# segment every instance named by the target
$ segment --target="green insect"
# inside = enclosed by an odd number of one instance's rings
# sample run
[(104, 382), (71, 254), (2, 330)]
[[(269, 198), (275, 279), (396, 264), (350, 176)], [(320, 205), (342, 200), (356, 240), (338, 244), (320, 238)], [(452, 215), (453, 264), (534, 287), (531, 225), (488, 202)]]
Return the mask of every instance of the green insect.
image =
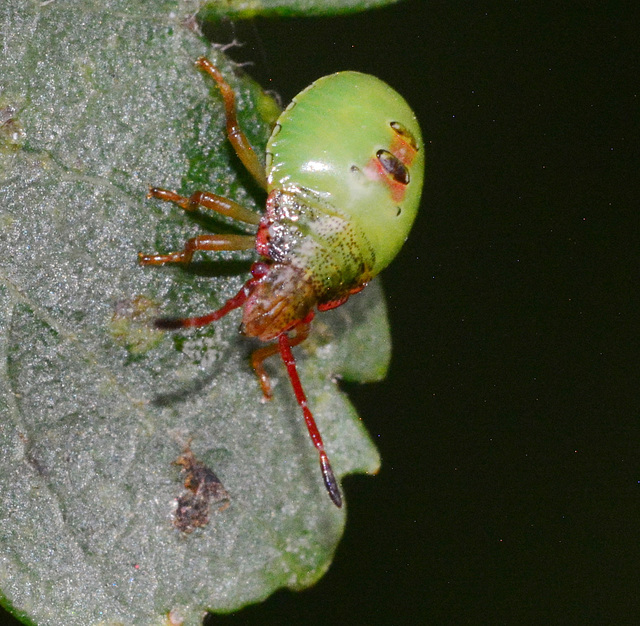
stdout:
[(228, 199), (199, 190), (187, 198), (165, 189), (151, 188), (148, 196), (173, 202), (188, 212), (203, 207), (257, 227), (256, 235), (202, 235), (189, 240), (183, 250), (167, 254), (138, 255), (142, 264), (189, 263), (195, 251), (240, 250), (255, 248), (262, 259), (253, 264), (250, 277), (239, 292), (217, 310), (201, 317), (156, 320), (156, 327), (169, 330), (203, 326), (217, 320), (236, 308), (243, 307), (242, 334), (270, 343), (254, 351), (251, 360), (266, 399), (271, 398), (271, 386), (262, 362), (278, 352), (284, 363), (312, 441), (319, 454), (323, 481), (331, 499), (338, 508), (343, 504), (340, 490), (300, 381), (291, 348), (307, 338), (315, 311), (333, 309), (361, 290), (395, 257), (408, 235), (419, 206), (424, 170), (424, 150), (420, 129), (414, 113), (398, 93), (375, 77), (355, 72), (341, 72), (321, 78), (297, 95), (278, 119), (267, 145), (265, 169), (237, 122), (234, 92), (214, 65), (202, 56), (196, 64), (216, 81), (225, 104), (228, 137), (243, 164), (267, 193), (266, 212), (261, 216)]

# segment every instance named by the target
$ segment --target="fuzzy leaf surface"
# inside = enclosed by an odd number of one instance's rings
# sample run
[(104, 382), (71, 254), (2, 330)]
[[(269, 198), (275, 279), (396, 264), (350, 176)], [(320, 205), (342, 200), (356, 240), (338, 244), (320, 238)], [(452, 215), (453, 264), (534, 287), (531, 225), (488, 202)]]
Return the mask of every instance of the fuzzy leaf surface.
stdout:
[[(201, 623), (205, 611), (230, 611), (262, 599), (282, 587), (303, 589), (325, 573), (344, 528), (345, 510), (335, 509), (324, 491), (317, 460), (282, 365), (274, 358), (268, 367), (275, 385), (273, 401), (265, 404), (247, 358), (256, 345), (238, 335), (238, 312), (201, 331), (170, 334), (153, 330), (148, 323), (158, 314), (196, 315), (217, 307), (240, 288), (255, 257), (253, 251), (202, 256), (190, 267), (139, 267), (136, 252), (178, 250), (186, 239), (208, 230), (242, 232), (222, 218), (187, 215), (175, 206), (144, 198), (150, 184), (187, 192), (205, 188), (260, 211), (265, 198), (242, 169), (225, 138), (222, 102), (212, 82), (194, 68), (194, 59), (207, 53), (237, 88), (241, 122), (258, 151), (266, 145), (275, 106), (262, 90), (186, 27), (199, 5), (164, 1), (109, 0), (93, 2), (5, 0), (0, 9), (0, 345), (0, 587), (3, 604), (27, 624), (56, 625)], [(320, 316), (310, 339), (296, 350), (303, 382), (337, 474), (375, 472), (379, 463), (378, 453), (353, 408), (332, 379), (375, 380), (384, 375), (389, 356), (389, 335), (381, 290), (375, 283), (344, 306)], [(176, 498), (185, 492), (183, 472), (173, 463), (187, 448), (222, 481), (229, 504), (211, 503), (208, 523), (188, 534), (175, 529)]]

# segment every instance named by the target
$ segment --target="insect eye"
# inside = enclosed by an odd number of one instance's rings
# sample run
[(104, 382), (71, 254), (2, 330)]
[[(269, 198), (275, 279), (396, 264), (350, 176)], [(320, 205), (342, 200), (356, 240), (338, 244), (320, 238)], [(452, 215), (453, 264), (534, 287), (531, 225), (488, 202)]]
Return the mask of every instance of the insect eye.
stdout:
[(410, 179), (408, 170), (402, 162), (394, 155), (386, 150), (382, 149), (377, 151), (376, 156), (384, 169), (393, 179), (395, 181), (406, 186), (408, 184)]
[(389, 123), (394, 132), (403, 138), (413, 149), (417, 151), (418, 149), (417, 141), (411, 132), (402, 124), (399, 122), (393, 121)]

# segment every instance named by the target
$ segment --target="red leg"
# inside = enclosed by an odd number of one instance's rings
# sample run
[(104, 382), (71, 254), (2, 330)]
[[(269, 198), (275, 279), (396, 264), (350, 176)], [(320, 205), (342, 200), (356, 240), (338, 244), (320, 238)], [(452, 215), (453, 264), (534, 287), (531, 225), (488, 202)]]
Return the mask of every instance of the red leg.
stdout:
[(198, 236), (187, 241), (183, 250), (166, 254), (156, 254), (148, 255), (139, 253), (139, 262), (143, 265), (159, 265), (176, 262), (189, 263), (195, 251), (207, 251), (240, 250), (253, 249), (255, 242), (255, 237), (251, 235), (204, 235)]
[[(259, 380), (265, 400), (270, 400), (272, 396), (271, 386), (269, 377), (264, 367), (263, 362), (268, 358), (280, 352), (279, 344), (273, 343), (254, 350), (251, 356), (251, 364)], [(296, 335), (289, 339), (290, 346), (296, 346), (305, 340), (308, 336), (310, 329), (310, 323), (312, 316), (296, 327)]]
[(286, 333), (282, 333), (278, 338), (280, 355), (285, 365), (298, 403), (303, 412), (304, 417), (310, 437), (319, 454), (320, 466), (325, 486), (330, 498), (337, 507), (342, 507), (342, 499), (338, 485), (323, 444), (321, 436), (311, 412), (308, 406), (306, 397), (299, 378), (289, 339)]
[(261, 187), (267, 191), (268, 183), (266, 177), (264, 165), (259, 160), (246, 136), (240, 128), (237, 118), (235, 103), (235, 95), (233, 90), (216, 67), (206, 57), (200, 57), (196, 62), (197, 66), (206, 72), (216, 81), (224, 101), (225, 107), (227, 131), (229, 139), (236, 153), (245, 167), (252, 175)]
[(227, 198), (206, 192), (201, 191), (197, 191), (189, 197), (181, 196), (172, 191), (159, 188), (151, 187), (147, 195), (148, 198), (156, 198), (166, 201), (172, 202), (176, 204), (186, 211), (194, 211), (200, 206), (209, 209), (238, 221), (256, 225), (260, 223), (261, 216), (258, 214)]

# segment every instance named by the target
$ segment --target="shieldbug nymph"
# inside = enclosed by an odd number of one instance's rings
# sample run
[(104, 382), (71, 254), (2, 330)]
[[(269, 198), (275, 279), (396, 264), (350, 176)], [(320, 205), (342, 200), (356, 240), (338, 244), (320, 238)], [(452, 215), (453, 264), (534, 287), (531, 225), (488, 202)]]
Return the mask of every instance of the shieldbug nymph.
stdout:
[(240, 250), (254, 248), (261, 258), (251, 266), (251, 276), (240, 290), (219, 309), (206, 315), (181, 319), (157, 319), (156, 327), (169, 330), (208, 325), (237, 308), (243, 308), (241, 333), (269, 343), (253, 352), (251, 361), (266, 399), (271, 397), (270, 383), (263, 364), (267, 357), (280, 353), (313, 443), (318, 452), (323, 480), (332, 502), (340, 508), (342, 496), (298, 375), (291, 348), (307, 338), (315, 312), (333, 309), (361, 290), (394, 258), (405, 241), (418, 210), (423, 179), (424, 151), (420, 129), (414, 113), (401, 96), (385, 83), (370, 75), (348, 71), (322, 77), (296, 96), (277, 121), (267, 144), (265, 169), (236, 120), (235, 94), (220, 72), (208, 59), (201, 57), (196, 65), (216, 81), (224, 101), (228, 137), (242, 163), (267, 193), (266, 212), (261, 216), (228, 199), (198, 190), (188, 198), (161, 188), (151, 188), (147, 196), (175, 203), (184, 210), (193, 211), (200, 206), (256, 227), (256, 235), (201, 235), (187, 241), (182, 251), (165, 254), (139, 254), (141, 264), (189, 263), (195, 251)]

